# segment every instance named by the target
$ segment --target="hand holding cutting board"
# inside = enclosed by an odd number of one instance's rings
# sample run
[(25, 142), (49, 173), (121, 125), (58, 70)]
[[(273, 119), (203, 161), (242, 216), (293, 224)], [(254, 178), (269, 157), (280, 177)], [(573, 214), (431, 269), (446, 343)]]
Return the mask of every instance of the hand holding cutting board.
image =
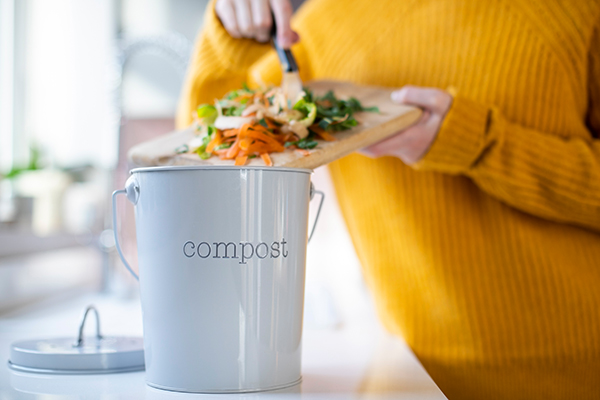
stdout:
[(408, 164), (414, 164), (422, 158), (433, 143), (445, 116), (450, 108), (452, 101), (452, 96), (448, 93), (438, 89), (406, 86), (399, 90), (392, 92), (391, 97), (393, 101), (401, 104), (417, 106), (424, 110), (422, 117), (415, 125), (409, 127), (403, 131), (366, 148), (360, 152), (374, 158), (384, 156), (396, 156)]

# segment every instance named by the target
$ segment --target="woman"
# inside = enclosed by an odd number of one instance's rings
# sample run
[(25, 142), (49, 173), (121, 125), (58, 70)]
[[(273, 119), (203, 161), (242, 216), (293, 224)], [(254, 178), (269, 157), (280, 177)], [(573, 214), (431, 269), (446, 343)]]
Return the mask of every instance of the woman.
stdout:
[(290, 7), (288, 1), (218, 0), (210, 4), (182, 96), (178, 119), (179, 126), (189, 125), (194, 108), (244, 83), (279, 83), (281, 73), (277, 58), (266, 43), (272, 7), (279, 28), (278, 39), (283, 46), (293, 45), (303, 80), (333, 78), (357, 83), (402, 88), (391, 95), (396, 102), (420, 106), (426, 111), (418, 124), (364, 151), (373, 158), (354, 154), (330, 165), (340, 204), (381, 317), (389, 331), (403, 336), (439, 387), (451, 399), (592, 399), (600, 394), (600, 118), (600, 5), (599, 1), (510, 0), (485, 2), (474, 0), (419, 1), (316, 0), (307, 2), (293, 18), (294, 32), (289, 27)]

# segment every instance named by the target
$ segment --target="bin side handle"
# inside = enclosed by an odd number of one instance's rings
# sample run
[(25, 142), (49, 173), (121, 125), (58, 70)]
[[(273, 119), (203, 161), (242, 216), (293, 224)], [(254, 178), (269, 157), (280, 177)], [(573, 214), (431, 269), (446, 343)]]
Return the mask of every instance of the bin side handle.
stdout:
[(315, 215), (315, 220), (312, 227), (310, 234), (308, 238), (308, 242), (311, 242), (310, 241), (313, 236), (320, 214), (323, 204), (325, 196), (324, 192), (317, 190), (312, 189), (311, 192), (311, 199), (313, 194), (317, 194), (321, 197), (320, 198), (319, 204), (316, 216)]
[(139, 276), (135, 273), (126, 260), (119, 243), (118, 235), (117, 214), (117, 196), (120, 194), (127, 194), (127, 192), (125, 189), (113, 191), (112, 198), (113, 229), (115, 244), (120, 258), (127, 269), (136, 280), (139, 281)]

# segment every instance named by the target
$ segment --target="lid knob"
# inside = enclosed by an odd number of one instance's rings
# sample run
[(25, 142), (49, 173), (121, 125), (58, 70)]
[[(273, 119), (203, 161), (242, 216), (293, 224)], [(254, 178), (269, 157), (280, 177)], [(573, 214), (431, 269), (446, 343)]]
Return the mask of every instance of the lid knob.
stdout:
[(82, 347), (83, 343), (83, 333), (86, 320), (88, 314), (91, 310), (95, 313), (96, 321), (96, 339), (101, 341), (102, 337), (100, 330), (100, 321), (99, 314), (96, 308), (92, 304), (86, 308), (86, 309), (81, 322), (79, 329), (78, 338), (76, 343), (72, 346), (77, 347)]

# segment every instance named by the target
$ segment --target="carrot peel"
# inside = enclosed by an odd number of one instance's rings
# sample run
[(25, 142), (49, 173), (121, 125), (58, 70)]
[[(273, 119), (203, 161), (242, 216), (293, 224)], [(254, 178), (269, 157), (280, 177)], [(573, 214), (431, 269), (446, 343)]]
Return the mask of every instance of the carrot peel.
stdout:
[(234, 166), (235, 165), (237, 166), (241, 166), (245, 165), (248, 158), (248, 156), (246, 155), (242, 156), (240, 156), (236, 157)]
[(266, 166), (272, 166), (273, 164), (273, 163), (268, 153), (261, 153), (260, 155), (262, 159)]

